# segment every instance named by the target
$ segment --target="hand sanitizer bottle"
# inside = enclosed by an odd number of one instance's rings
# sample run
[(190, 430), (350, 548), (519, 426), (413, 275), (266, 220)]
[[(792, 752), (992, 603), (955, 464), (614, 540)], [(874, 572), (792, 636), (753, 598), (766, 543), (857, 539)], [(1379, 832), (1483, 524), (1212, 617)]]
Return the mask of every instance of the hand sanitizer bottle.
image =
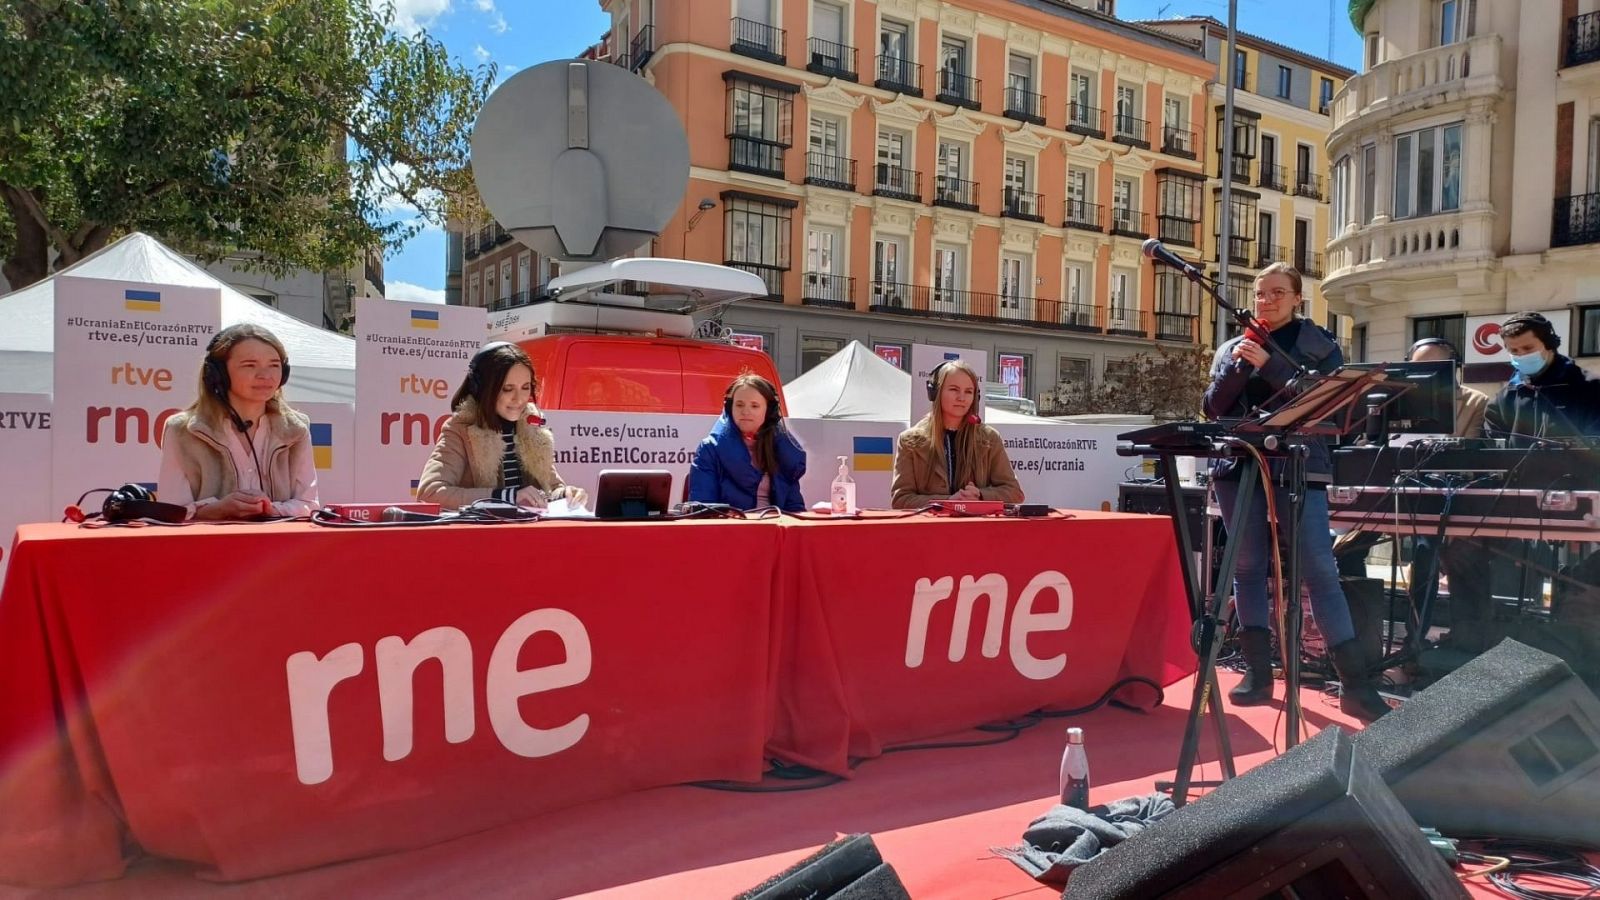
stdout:
[(831, 495), (831, 510), (834, 515), (852, 515), (856, 514), (855, 484), (848, 469), (846, 456), (839, 456), (839, 466), (838, 473), (832, 484)]

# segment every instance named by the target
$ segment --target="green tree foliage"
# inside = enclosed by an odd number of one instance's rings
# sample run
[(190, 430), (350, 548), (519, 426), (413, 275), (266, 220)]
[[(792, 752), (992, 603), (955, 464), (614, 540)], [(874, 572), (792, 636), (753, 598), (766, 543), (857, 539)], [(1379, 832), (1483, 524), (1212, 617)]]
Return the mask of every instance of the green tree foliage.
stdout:
[[(440, 222), (449, 199), (467, 186), (469, 129), (493, 82), (494, 67), (465, 68), (452, 61), (441, 44), (424, 34), (405, 36), (390, 29), (393, 7), (376, 8), (367, 0), (0, 0), (0, 260), (14, 289), (46, 276), (54, 252), (56, 268), (70, 265), (128, 230), (147, 231), (200, 258), (215, 259), (244, 249), (263, 253), (262, 267), (280, 273), (291, 268), (330, 269), (355, 263), (370, 248), (398, 246), (429, 221)], [(422, 217), (393, 221), (384, 208), (398, 199), (417, 207)]]
[(1143, 352), (1122, 360), (1109, 361), (1103, 378), (1096, 382), (1062, 382), (1044, 399), (1050, 415), (1105, 414), (1138, 414), (1154, 416), (1159, 421), (1196, 419), (1200, 417), (1201, 399), (1208, 385), (1212, 351), (1204, 347), (1172, 349), (1157, 344), (1151, 352)]

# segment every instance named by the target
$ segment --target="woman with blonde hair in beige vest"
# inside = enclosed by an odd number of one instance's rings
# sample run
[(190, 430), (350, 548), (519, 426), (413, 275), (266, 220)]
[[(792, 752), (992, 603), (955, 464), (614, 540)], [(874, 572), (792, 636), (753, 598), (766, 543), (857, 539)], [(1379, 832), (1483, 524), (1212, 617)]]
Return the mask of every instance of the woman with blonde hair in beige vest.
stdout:
[(290, 374), (286, 348), (270, 330), (252, 323), (240, 323), (220, 330), (209, 343), (201, 368), (197, 398), (188, 408), (166, 420), (162, 442), (163, 453), (157, 495), (161, 501), (185, 506), (194, 520), (227, 520), (308, 516), (320, 506), (308, 418), (288, 407), (281, 391)]
[(920, 421), (898, 435), (893, 465), (892, 506), (898, 509), (918, 509), (936, 500), (999, 500), (1014, 504), (1025, 499), (997, 430), (981, 422), (978, 374), (966, 363), (956, 360), (943, 363), (929, 375), (928, 387), (932, 408)]

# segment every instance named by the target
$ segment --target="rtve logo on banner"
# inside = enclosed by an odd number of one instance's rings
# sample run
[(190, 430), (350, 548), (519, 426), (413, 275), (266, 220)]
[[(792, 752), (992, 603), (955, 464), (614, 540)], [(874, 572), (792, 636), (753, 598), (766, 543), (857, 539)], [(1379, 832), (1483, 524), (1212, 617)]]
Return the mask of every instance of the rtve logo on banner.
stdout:
[[(116, 443), (159, 444), (167, 419), (179, 412), (179, 408), (166, 408), (152, 418), (151, 411), (143, 407), (103, 406), (89, 406), (86, 411), (86, 441), (92, 444), (102, 442), (102, 423), (111, 418), (108, 430), (111, 439)], [(111, 367), (109, 382), (113, 387), (150, 387), (164, 393), (172, 391), (173, 374), (169, 369), (162, 367), (145, 368), (129, 361)]]
[[(454, 413), (447, 412), (434, 418), (419, 412), (382, 412), (380, 416), (380, 444), (387, 446), (397, 441), (404, 446), (420, 445), (431, 446), (437, 443), (444, 427)], [(411, 373), (399, 377), (400, 394), (443, 399), (449, 399), (451, 389), (447, 379), (427, 377)], [(396, 437), (395, 428), (400, 431)]]
[[(1073, 589), (1065, 574), (1047, 569), (1035, 575), (1022, 591), (1011, 619), (1007, 643), (1012, 664), (1018, 673), (1032, 680), (1048, 680), (1063, 672), (1066, 660), (1065, 653), (1046, 658), (1034, 657), (1028, 649), (1027, 638), (1034, 633), (1066, 631), (1070, 626), (1073, 614)], [(982, 646), (982, 655), (991, 659), (999, 656), (1010, 594), (1007, 578), (995, 572), (978, 577), (962, 576), (953, 607), (948, 658), (953, 664), (965, 657), (976, 600), (987, 598), (987, 618)], [(924, 661), (929, 621), (935, 607), (951, 596), (955, 582), (950, 575), (934, 580), (918, 578), (913, 594), (905, 657), (906, 668), (919, 668)], [(1046, 590), (1054, 591), (1058, 601), (1056, 609), (1045, 612), (1035, 612), (1035, 600)]]
[[(555, 728), (543, 729), (528, 725), (518, 709), (521, 697), (582, 684), (591, 674), (592, 650), (587, 630), (575, 615), (562, 609), (544, 608), (524, 613), (503, 632), (492, 650), (484, 680), (484, 704), (495, 735), (506, 749), (522, 757), (535, 758), (553, 755), (574, 746), (587, 733), (590, 717), (584, 713)], [(441, 626), (425, 630), (408, 641), (394, 635), (377, 640), (374, 655), (385, 761), (399, 761), (412, 753), (414, 732), (413, 683), (416, 668), (427, 660), (438, 660), (442, 672), (444, 731), (448, 743), (461, 744), (474, 736), (476, 713), (471, 643), (466, 634), (455, 627)], [(366, 656), (363, 645), (351, 641), (320, 657), (311, 651), (296, 652), (285, 661), (297, 778), (305, 785), (321, 784), (333, 775), (334, 763), (328, 698), (337, 685), (362, 673)], [(564, 662), (519, 670), (518, 657), (526, 642), (541, 632), (551, 632), (563, 643)]]

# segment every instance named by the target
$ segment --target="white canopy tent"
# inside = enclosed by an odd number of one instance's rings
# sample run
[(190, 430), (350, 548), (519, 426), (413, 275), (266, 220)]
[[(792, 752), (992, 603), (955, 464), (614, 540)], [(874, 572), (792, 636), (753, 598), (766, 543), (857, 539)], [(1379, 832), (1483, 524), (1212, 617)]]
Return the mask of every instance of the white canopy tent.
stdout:
[[(817, 366), (783, 386), (788, 417), (875, 421), (907, 421), (909, 393), (913, 388), (911, 375), (879, 357), (858, 341), (851, 341), (847, 346)], [(984, 420), (992, 424), (1060, 425), (1055, 420), (1021, 414), (994, 408), (985, 408)]]
[(52, 394), (55, 309), (55, 278), (62, 275), (146, 283), (221, 288), (221, 324), (254, 322), (270, 330), (285, 344), (293, 368), (285, 392), (291, 402), (354, 402), (355, 341), (350, 337), (311, 325), (262, 303), (234, 289), (148, 235), (134, 232), (42, 281), (0, 297), (0, 392)]

